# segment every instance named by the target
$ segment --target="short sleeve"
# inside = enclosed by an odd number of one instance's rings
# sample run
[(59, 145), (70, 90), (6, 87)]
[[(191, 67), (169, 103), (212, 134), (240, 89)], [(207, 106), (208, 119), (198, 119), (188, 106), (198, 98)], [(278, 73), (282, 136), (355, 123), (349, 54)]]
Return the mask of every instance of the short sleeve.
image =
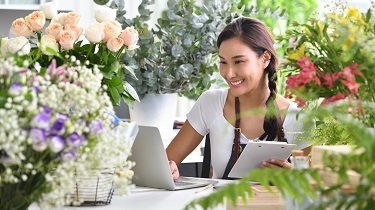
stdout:
[(204, 92), (198, 99), (190, 111), (187, 115), (187, 119), (192, 126), (200, 135), (204, 136), (210, 132), (210, 128), (215, 119), (219, 116), (223, 116), (223, 104), (225, 103), (226, 95), (225, 90), (213, 89), (215, 90), (209, 90)]

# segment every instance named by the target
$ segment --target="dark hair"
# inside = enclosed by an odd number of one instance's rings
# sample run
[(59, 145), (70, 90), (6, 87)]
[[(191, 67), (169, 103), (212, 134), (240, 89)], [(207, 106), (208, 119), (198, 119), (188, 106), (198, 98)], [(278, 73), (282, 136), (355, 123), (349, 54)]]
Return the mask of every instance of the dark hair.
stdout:
[(259, 138), (262, 140), (267, 136), (267, 141), (272, 141), (278, 136), (281, 140), (285, 141), (283, 137), (284, 135), (282, 124), (276, 116), (279, 114), (275, 106), (275, 102), (277, 90), (276, 84), (277, 78), (276, 72), (277, 62), (277, 55), (273, 45), (274, 45), (274, 41), (268, 29), (263, 22), (257, 19), (245, 17), (241, 17), (236, 19), (227, 25), (218, 37), (217, 42), (218, 49), (222, 42), (226, 40), (234, 38), (238, 38), (254, 51), (260, 58), (267, 50), (271, 56), (269, 65), (266, 67), (265, 72), (268, 76), (268, 86), (270, 90), (270, 94), (266, 102), (267, 110), (263, 126), (265, 133)]

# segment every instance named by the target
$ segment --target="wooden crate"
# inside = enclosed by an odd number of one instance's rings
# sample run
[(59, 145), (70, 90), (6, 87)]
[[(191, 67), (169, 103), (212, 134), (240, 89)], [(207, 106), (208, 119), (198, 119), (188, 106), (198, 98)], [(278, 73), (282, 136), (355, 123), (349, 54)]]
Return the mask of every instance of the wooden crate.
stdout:
[(242, 202), (242, 198), (239, 198), (237, 202), (237, 206), (234, 206), (230, 203), (227, 204), (227, 210), (243, 210), (247, 209), (256, 210), (285, 210), (285, 201), (284, 201), (276, 187), (272, 186), (271, 188), (272, 188), (274, 192), (270, 192), (263, 187), (264, 186), (257, 185), (253, 185), (252, 187), (251, 185), (253, 192), (253, 198), (249, 199), (247, 199), (246, 203)]

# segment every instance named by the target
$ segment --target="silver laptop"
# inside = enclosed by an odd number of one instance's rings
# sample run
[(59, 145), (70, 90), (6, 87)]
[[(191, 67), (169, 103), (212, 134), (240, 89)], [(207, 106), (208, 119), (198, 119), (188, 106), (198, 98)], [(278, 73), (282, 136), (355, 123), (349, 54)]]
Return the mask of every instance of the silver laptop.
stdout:
[(189, 177), (181, 177), (176, 181), (173, 180), (164, 146), (162, 140), (159, 130), (155, 127), (145, 126), (139, 126), (139, 130), (132, 147), (132, 155), (127, 158), (137, 164), (133, 167), (134, 175), (132, 181), (135, 185), (139, 186), (172, 190), (176, 190), (193, 188), (205, 186), (209, 184), (215, 184), (219, 181)]

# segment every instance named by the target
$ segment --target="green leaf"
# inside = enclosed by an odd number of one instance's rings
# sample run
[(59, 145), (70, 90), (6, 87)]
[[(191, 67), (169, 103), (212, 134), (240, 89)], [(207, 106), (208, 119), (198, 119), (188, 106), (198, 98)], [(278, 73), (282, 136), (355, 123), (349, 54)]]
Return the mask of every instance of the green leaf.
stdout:
[(110, 97), (113, 104), (113, 105), (117, 106), (121, 103), (120, 102), (121, 97), (118, 91), (115, 87), (111, 86), (108, 87)]

